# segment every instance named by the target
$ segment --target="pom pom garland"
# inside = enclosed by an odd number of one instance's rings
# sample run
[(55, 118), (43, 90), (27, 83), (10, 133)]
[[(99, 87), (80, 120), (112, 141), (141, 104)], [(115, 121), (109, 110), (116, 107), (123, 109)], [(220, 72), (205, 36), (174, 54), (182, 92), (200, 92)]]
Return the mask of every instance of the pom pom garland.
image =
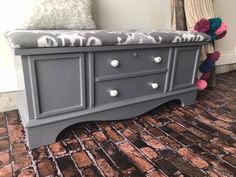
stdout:
[[(226, 23), (221, 21), (223, 20), (220, 18), (213, 18), (206, 20), (208, 19), (201, 18), (196, 24), (193, 30), (191, 31), (197, 32), (201, 32), (207, 34), (211, 36), (211, 42), (221, 39), (227, 34), (227, 29), (228, 27)], [(206, 79), (207, 81), (210, 77), (212, 68), (213, 68), (214, 64), (220, 57), (220, 52), (218, 51), (213, 52), (215, 53), (208, 53), (207, 55), (207, 59), (203, 62), (201, 64), (199, 68), (200, 72), (202, 72), (203, 73), (200, 79), (201, 80), (197, 80), (196, 85), (198, 89), (199, 90), (203, 90), (207, 88), (207, 84)]]

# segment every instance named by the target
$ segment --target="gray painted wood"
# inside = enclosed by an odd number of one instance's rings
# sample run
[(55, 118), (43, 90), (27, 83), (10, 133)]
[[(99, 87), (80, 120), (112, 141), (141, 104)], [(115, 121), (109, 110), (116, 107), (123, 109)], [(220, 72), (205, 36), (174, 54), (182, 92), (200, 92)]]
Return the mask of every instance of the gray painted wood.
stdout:
[[(202, 43), (196, 43), (194, 44), (184, 44), (156, 45), (118, 46), (78, 48), (60, 48), (28, 49), (16, 50), (16, 54), (21, 54), (25, 84), (25, 90), (20, 93), (17, 101), (20, 113), (25, 129), (29, 147), (33, 148), (54, 142), (58, 134), (64, 129), (69, 126), (79, 122), (101, 120), (108, 120), (125, 119), (137, 116), (166, 102), (175, 99), (180, 99), (183, 105), (194, 104), (197, 91), (194, 85), (199, 57), (199, 50)], [(114, 58), (118, 58), (122, 65), (117, 68), (110, 68), (109, 61)], [(120, 93), (115, 97), (111, 97), (109, 91), (116, 88)], [(152, 61), (155, 56), (160, 56), (164, 59), (158, 64)], [(153, 89), (151, 85), (154, 81), (160, 85), (157, 89)]]

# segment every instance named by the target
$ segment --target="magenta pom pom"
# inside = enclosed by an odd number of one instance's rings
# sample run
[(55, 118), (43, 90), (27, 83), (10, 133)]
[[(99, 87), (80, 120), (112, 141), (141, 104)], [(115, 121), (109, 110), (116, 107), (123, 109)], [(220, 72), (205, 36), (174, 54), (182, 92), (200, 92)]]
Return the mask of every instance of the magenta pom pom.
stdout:
[(209, 72), (205, 73), (203, 73), (200, 79), (203, 80), (208, 80), (210, 77), (211, 73)]
[(208, 33), (210, 29), (210, 22), (206, 19), (203, 18), (197, 22), (194, 29), (195, 30), (199, 32), (206, 33)]
[(215, 31), (215, 34), (218, 36), (222, 34), (226, 31), (227, 31), (228, 26), (227, 25), (225, 22), (222, 22), (221, 26)]
[(209, 53), (208, 52), (207, 57), (210, 61), (215, 62), (220, 58), (220, 52), (218, 51), (213, 52), (215, 53)]
[(199, 80), (196, 82), (196, 86), (198, 90), (205, 90), (207, 87), (207, 82), (204, 80)]

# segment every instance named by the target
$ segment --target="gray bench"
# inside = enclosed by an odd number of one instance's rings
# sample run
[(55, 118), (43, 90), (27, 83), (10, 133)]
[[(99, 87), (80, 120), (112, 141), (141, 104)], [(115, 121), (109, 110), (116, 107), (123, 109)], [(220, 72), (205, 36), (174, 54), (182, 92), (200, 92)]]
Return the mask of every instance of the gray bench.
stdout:
[(189, 105), (195, 103), (197, 91), (194, 85), (198, 68), (199, 54), (202, 45), (211, 38), (205, 34), (180, 31), (140, 30), (118, 31), (95, 30), (89, 31), (39, 31), (35, 30), (29, 31), (17, 31), (6, 32), (6, 37), (17, 56), (15, 60), (21, 61), (24, 80), (24, 89), (20, 91), (17, 97), (17, 103), (19, 110), (25, 129), (27, 141), (30, 148), (33, 148), (54, 142), (61, 131), (69, 126), (79, 122), (90, 121), (127, 119), (141, 114), (171, 100), (177, 99), (181, 101), (183, 105)]

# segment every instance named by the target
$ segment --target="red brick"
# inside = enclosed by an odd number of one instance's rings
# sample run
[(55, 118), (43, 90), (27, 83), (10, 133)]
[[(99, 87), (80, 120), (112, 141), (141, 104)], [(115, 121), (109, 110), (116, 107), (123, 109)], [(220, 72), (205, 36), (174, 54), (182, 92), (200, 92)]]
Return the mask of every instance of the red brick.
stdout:
[(27, 148), (26, 150), (26, 145), (22, 143), (15, 143), (17, 144), (13, 144), (13, 152), (14, 164), (14, 168), (17, 170), (27, 167), (31, 165), (31, 161), (28, 155)]
[(9, 125), (18, 124), (19, 122), (19, 118), (18, 111), (16, 110), (12, 111), (10, 111), (6, 113), (7, 121)]
[(49, 145), (50, 148), (53, 154), (53, 155), (58, 156), (60, 156), (66, 154), (66, 150), (60, 141)]
[(166, 176), (162, 173), (157, 171), (153, 171), (149, 173), (148, 172), (147, 177), (164, 177)]
[(13, 124), (15, 125), (10, 125), (8, 126), (10, 139), (11, 142), (21, 141), (24, 140), (24, 137), (22, 125), (18, 124)]
[[(222, 158), (230, 164), (234, 166), (236, 166), (236, 158), (231, 155), (228, 155)], [(235, 155), (236, 155), (236, 154), (235, 153)]]
[(90, 138), (83, 140), (82, 142), (84, 145), (86, 149), (94, 149), (98, 148), (97, 143), (96, 145), (95, 141)]
[(211, 169), (207, 171), (207, 172), (210, 177), (228, 177), (222, 173), (218, 170), (214, 169)]
[(87, 177), (92, 177), (101, 176), (101, 175), (98, 170), (94, 167), (93, 168), (89, 167), (89, 168), (82, 169), (82, 174)]
[(230, 124), (227, 123), (223, 121), (219, 120), (213, 122), (215, 123), (221, 127), (225, 128), (226, 129), (230, 128)]
[(131, 141), (137, 138), (137, 135), (133, 133), (130, 129), (124, 129), (126, 130), (122, 131), (122, 133), (125, 137)]
[(199, 116), (198, 118), (197, 116), (197, 120), (201, 122), (210, 126), (211, 127), (212, 127), (217, 130), (226, 135), (228, 135), (232, 134), (232, 132), (223, 128), (212, 122), (203, 116)]
[(162, 149), (166, 147), (160, 142), (160, 141), (156, 139), (146, 132), (141, 132), (140, 135), (143, 140), (150, 146), (153, 148), (158, 149)]
[(182, 148), (178, 150), (178, 153), (186, 159), (189, 160), (200, 169), (205, 168), (209, 166), (207, 162), (203, 160), (199, 157), (197, 156), (186, 148)]
[(236, 148), (232, 146), (230, 146), (226, 144), (217, 138), (213, 139), (211, 142), (214, 146), (219, 147), (220, 147), (227, 152), (232, 154), (236, 154)]
[(13, 177), (13, 174), (11, 165), (7, 165), (9, 166), (0, 167), (0, 177)]
[(94, 132), (93, 135), (95, 137), (98, 142), (102, 142), (107, 140), (107, 138), (103, 132), (101, 131), (96, 131), (98, 132)]
[(212, 137), (205, 133), (201, 131), (196, 128), (192, 127), (191, 127), (187, 129), (189, 130), (189, 131), (199, 137), (206, 141), (209, 141)]
[(106, 177), (118, 177), (119, 175), (119, 173), (110, 166), (108, 162), (104, 159), (99, 159), (97, 162), (98, 167), (99, 167)]
[(160, 121), (153, 117), (149, 115), (143, 115), (145, 116), (140, 116), (150, 123), (156, 126), (159, 126), (163, 124), (160, 122)]
[(19, 177), (36, 177), (36, 175), (34, 171), (32, 170), (34, 169), (25, 169), (19, 173), (18, 176)]
[(3, 138), (1, 139), (0, 140), (0, 151), (4, 150), (9, 148), (9, 143), (8, 138)]
[(36, 148), (32, 150), (32, 153), (35, 160), (40, 161), (38, 160), (43, 160), (47, 158), (47, 154), (46, 150), (44, 146), (38, 148)]
[(5, 117), (4, 113), (1, 113), (0, 111), (0, 126), (6, 126)]
[(65, 139), (64, 141), (66, 144), (68, 150), (80, 150), (82, 148), (80, 144), (77, 139)]
[(156, 137), (164, 136), (164, 134), (160, 129), (153, 127), (149, 128), (148, 127), (148, 131), (154, 135)]
[(55, 169), (54, 169), (50, 160), (45, 160), (38, 162), (37, 166), (38, 168), (39, 175), (42, 177), (50, 176), (54, 176), (55, 174)]
[(121, 130), (125, 128), (125, 126), (120, 122), (113, 122), (114, 127), (118, 130)]
[(143, 172), (146, 172), (153, 168), (153, 167), (144, 157), (127, 142), (124, 142), (119, 145), (120, 150), (127, 156), (128, 156), (133, 163)]
[(10, 156), (9, 152), (1, 152), (0, 150), (0, 166), (8, 165), (10, 162)]
[(149, 159), (153, 160), (157, 158), (158, 156), (158, 155), (154, 150), (149, 147), (144, 147), (139, 150), (142, 151)]
[(122, 176), (124, 177), (126, 177), (135, 176), (133, 177), (137, 176), (138, 177), (138, 176), (140, 172), (141, 171), (138, 171), (135, 167), (131, 167), (131, 168), (126, 169), (122, 171)]
[(5, 127), (0, 127), (0, 137), (4, 137), (7, 136), (7, 131)]
[(104, 129), (106, 135), (116, 142), (122, 141), (124, 139), (109, 125), (107, 124), (109, 123), (102, 122), (104, 123), (100, 123), (100, 127), (103, 129)]
[(72, 155), (72, 156), (74, 159), (78, 167), (81, 168), (89, 166), (93, 163), (92, 162), (85, 151), (79, 151), (81, 152), (77, 152), (73, 154)]
[(235, 121), (235, 119), (230, 115), (224, 115), (218, 114), (214, 112), (211, 112), (211, 115), (216, 116), (214, 117), (218, 117), (216, 118), (227, 123), (230, 123)]
[(131, 120), (129, 121), (125, 121), (125, 123), (129, 129), (133, 131), (135, 133), (140, 133), (138, 132), (142, 131), (143, 127), (142, 127), (138, 124)]
[(62, 174), (62, 176), (67, 177), (79, 177), (80, 175), (75, 165), (70, 157), (71, 156), (63, 156), (61, 157), (56, 159), (57, 163)]
[(167, 126), (170, 128), (176, 131), (177, 132), (181, 133), (187, 130), (182, 126), (176, 123), (171, 123)]
[(166, 136), (165, 137), (161, 137), (160, 139), (166, 147), (167, 146), (168, 146), (176, 150), (177, 150), (182, 146), (174, 140)]

